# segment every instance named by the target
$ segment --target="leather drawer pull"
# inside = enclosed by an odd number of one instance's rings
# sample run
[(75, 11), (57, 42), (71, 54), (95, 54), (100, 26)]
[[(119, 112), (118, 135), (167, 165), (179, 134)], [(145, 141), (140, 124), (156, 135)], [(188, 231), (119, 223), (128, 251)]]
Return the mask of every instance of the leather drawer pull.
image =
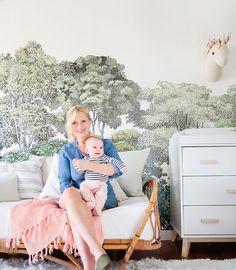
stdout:
[(201, 219), (201, 223), (204, 224), (219, 224), (219, 219)]
[(218, 160), (200, 160), (200, 164), (213, 164), (213, 165), (218, 163)]
[(226, 192), (232, 194), (236, 194), (236, 189), (226, 189)]

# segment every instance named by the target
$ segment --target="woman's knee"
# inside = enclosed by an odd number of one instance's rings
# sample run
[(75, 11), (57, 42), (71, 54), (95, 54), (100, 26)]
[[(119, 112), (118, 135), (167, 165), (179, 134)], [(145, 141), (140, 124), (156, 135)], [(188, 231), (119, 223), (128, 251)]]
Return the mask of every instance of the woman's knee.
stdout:
[(65, 189), (61, 196), (60, 200), (64, 203), (62, 204), (75, 203), (76, 200), (77, 204), (79, 200), (83, 200), (82, 199), (80, 192), (77, 188), (73, 187), (68, 187), (70, 188)]

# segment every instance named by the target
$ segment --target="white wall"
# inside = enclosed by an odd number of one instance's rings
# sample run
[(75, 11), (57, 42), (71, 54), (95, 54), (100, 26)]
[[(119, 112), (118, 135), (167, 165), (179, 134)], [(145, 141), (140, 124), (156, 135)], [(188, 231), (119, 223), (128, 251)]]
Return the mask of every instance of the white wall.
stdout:
[[(133, 80), (143, 87), (154, 87), (159, 80), (166, 80), (174, 82), (191, 82), (207, 86), (213, 90), (215, 94), (222, 94), (232, 84), (236, 84), (236, 21), (235, 17), (236, 5), (236, 0), (119, 0), (0, 0), (0, 53), (14, 53), (15, 49), (25, 45), (30, 40), (35, 40), (39, 42), (47, 53), (59, 60), (63, 59), (74, 60), (78, 57), (90, 54), (101, 55), (109, 55), (125, 65), (128, 78)], [(209, 38), (217, 38), (231, 31), (232, 38), (229, 43), (230, 54), (228, 63), (224, 68), (223, 78), (218, 82), (209, 83), (204, 80), (203, 73), (204, 58), (206, 51), (206, 45)]]

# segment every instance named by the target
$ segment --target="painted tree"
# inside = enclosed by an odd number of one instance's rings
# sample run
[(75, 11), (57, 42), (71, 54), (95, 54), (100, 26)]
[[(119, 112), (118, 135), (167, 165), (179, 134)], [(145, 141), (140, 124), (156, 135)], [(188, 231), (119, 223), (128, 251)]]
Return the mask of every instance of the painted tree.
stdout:
[(140, 132), (133, 128), (131, 129), (127, 129), (116, 131), (113, 134), (112, 132), (111, 138), (114, 143), (115, 144), (118, 151), (129, 151), (138, 149), (138, 141), (141, 134)]
[(147, 104), (146, 109), (142, 110), (133, 120), (138, 127), (149, 129), (155, 129), (159, 127), (173, 127), (180, 131), (189, 128), (193, 128), (206, 127), (214, 114), (214, 109), (209, 101), (211, 90), (210, 90), (203, 86), (199, 86), (195, 84), (188, 84), (184, 83), (178, 84), (171, 83), (164, 81), (158, 82), (157, 88), (151, 89), (145, 89), (138, 97)]
[(164, 81), (158, 83), (156, 88), (152, 89), (144, 89), (139, 97), (143, 105), (141, 110), (136, 112), (130, 119), (137, 127), (145, 129), (140, 138), (139, 139), (139, 144), (143, 147), (151, 147), (151, 155), (147, 163), (146, 172), (159, 177), (163, 177), (162, 166), (163, 163), (168, 163), (168, 142), (173, 133), (188, 128), (193, 128), (206, 127), (213, 118), (215, 109), (210, 98), (211, 91), (205, 87), (200, 86), (193, 84), (176, 84)]
[(0, 113), (0, 121), (2, 125), (0, 136), (4, 139), (6, 146), (10, 146), (13, 142), (18, 144), (21, 149), (29, 149), (32, 145), (32, 143), (42, 141), (52, 137), (55, 133), (53, 126), (56, 120), (54, 115), (50, 111), (48, 107), (50, 101), (57, 93), (55, 86), (56, 79), (61, 71), (56, 60), (52, 57), (45, 54), (40, 44), (33, 42), (29, 42), (25, 47), (18, 49), (13, 58), (9, 55), (1, 56), (0, 61), (0, 84), (1, 90), (4, 94), (0, 101), (1, 110)]
[(236, 85), (234, 84), (235, 85), (231, 85), (228, 90), (227, 93), (229, 97), (229, 103), (233, 104), (232, 105), (231, 116), (231, 121), (230, 126), (235, 127), (236, 127)]
[(224, 94), (221, 96), (216, 96), (212, 97), (211, 101), (213, 106), (215, 110), (214, 121), (216, 127), (236, 127), (236, 85), (231, 85), (228, 89), (226, 94)]
[(137, 97), (140, 92), (140, 87), (132, 81), (127, 79), (124, 72), (124, 66), (120, 64), (113, 58), (104, 56), (88, 56), (86, 57), (80, 57), (73, 63), (64, 63), (70, 72), (60, 78), (57, 85), (61, 92), (61, 97), (64, 96), (63, 111), (72, 105), (79, 104), (83, 104), (92, 112), (93, 124), (93, 133), (96, 125), (98, 128), (102, 137), (106, 126), (114, 129), (120, 126), (122, 122), (121, 116), (131, 114), (141, 106), (137, 98)]

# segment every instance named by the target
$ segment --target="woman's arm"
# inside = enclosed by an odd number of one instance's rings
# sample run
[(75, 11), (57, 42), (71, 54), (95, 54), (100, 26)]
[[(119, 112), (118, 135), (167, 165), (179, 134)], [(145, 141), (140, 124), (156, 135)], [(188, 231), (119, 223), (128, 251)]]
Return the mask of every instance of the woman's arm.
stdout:
[[(100, 164), (88, 161), (89, 160), (81, 160), (79, 159), (74, 162), (74, 168), (79, 171), (83, 171), (90, 170), (109, 176), (116, 177), (122, 175), (122, 173), (120, 169), (112, 164)], [(121, 160), (116, 149), (114, 145), (110, 139), (105, 139), (103, 140), (104, 144), (104, 154), (110, 157), (112, 157), (118, 160)]]
[[(119, 155), (115, 146), (111, 140), (109, 139), (105, 139), (103, 140), (104, 142), (104, 153), (108, 156), (116, 159), (120, 161), (122, 161)], [(115, 172), (112, 176), (111, 174), (111, 178), (115, 178), (123, 174), (123, 172), (116, 166), (112, 164), (111, 165), (113, 168)]]
[(87, 160), (76, 159), (73, 163), (74, 167), (77, 171), (84, 171), (89, 170), (102, 174), (109, 176), (113, 176), (115, 174), (115, 170), (113, 165), (111, 164), (100, 164), (93, 162), (91, 162)]
[(70, 162), (68, 158), (65, 154), (65, 146), (63, 146), (59, 154), (58, 174), (58, 175), (60, 183), (60, 189), (61, 193), (66, 189), (72, 186), (73, 186), (72, 181), (70, 167)]

